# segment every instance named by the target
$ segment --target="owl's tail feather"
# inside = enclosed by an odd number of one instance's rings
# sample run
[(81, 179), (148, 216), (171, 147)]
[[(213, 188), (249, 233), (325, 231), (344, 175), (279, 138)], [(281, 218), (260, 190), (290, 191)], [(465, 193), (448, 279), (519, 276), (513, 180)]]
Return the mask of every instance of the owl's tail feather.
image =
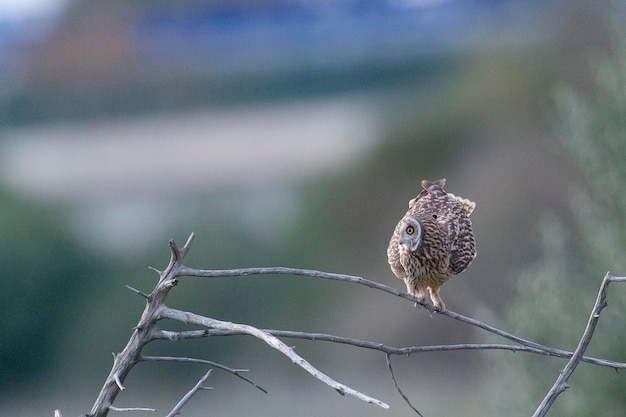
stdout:
[(444, 185), (445, 187), (446, 179), (444, 178), (435, 181), (423, 180), (422, 179), (421, 184), (422, 188), (427, 191), (434, 191), (435, 189), (439, 189), (443, 190)]
[(471, 201), (451, 194), (451, 196), (457, 200), (461, 205), (463, 210), (469, 216), (474, 210), (476, 206), (476, 203)]

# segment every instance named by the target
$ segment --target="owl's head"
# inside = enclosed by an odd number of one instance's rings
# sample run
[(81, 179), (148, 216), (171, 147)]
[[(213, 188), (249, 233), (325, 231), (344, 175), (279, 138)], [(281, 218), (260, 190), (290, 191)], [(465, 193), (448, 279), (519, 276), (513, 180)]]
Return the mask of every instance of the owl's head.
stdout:
[(402, 221), (400, 232), (400, 236), (399, 243), (407, 250), (412, 252), (416, 250), (419, 246), (422, 240), (422, 225), (416, 218), (408, 217)]

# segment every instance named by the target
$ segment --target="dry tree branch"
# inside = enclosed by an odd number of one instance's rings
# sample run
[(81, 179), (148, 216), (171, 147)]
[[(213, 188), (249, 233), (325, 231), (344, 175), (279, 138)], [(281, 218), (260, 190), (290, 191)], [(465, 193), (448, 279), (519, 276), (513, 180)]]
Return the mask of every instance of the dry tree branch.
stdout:
[[(357, 276), (342, 274), (331, 273), (314, 270), (280, 267), (248, 268), (221, 270), (210, 270), (194, 269), (183, 266), (179, 272), (179, 276), (187, 276), (211, 278), (248, 276), (253, 275), (291, 275), (312, 277), (349, 282), (358, 284), (385, 292), (406, 299), (423, 307), (431, 313), (437, 313), (478, 328), (520, 344), (529, 349), (516, 349), (534, 353), (541, 352), (546, 355), (567, 358), (572, 357), (572, 352), (546, 346), (514, 335), (482, 322), (447, 309), (442, 312), (429, 304), (421, 303), (415, 297), (389, 286)], [(595, 358), (583, 358), (584, 361), (600, 365), (609, 366), (615, 368), (622, 368), (624, 364)]]
[(249, 383), (267, 395), (268, 391), (250, 379), (241, 374), (250, 370), (245, 369), (233, 369), (221, 364), (215, 362), (202, 359), (183, 357), (155, 356), (142, 356), (141, 359), (143, 361), (164, 361), (183, 362), (187, 362), (205, 364), (225, 371), (231, 373), (241, 379)]
[[(226, 277), (236, 277), (254, 275), (285, 275), (306, 276), (354, 283), (385, 292), (406, 299), (423, 307), (431, 313), (437, 313), (451, 318), (472, 326), (477, 327), (525, 346), (533, 347), (544, 351), (547, 347), (532, 341), (527, 340), (513, 335), (482, 322), (452, 311), (447, 309), (442, 312), (431, 305), (426, 303), (420, 302), (413, 296), (386, 285), (357, 276), (342, 274), (324, 272), (315, 270), (281, 267), (249, 268), (222, 270), (207, 270), (190, 268), (183, 266), (180, 270), (178, 276), (187, 276), (211, 278)], [(560, 353), (567, 353), (563, 351)]]
[(390, 408), (387, 404), (379, 400), (366, 395), (334, 380), (311, 365), (308, 361), (296, 354), (294, 350), (275, 337), (261, 330), (249, 325), (222, 321), (206, 317), (192, 313), (164, 307), (161, 312), (161, 318), (167, 318), (187, 323), (192, 323), (216, 329), (225, 330), (232, 330), (251, 335), (260, 339), (292, 360), (292, 362), (302, 368), (314, 377), (336, 390), (341, 395), (348, 394), (369, 403), (375, 404), (383, 408)]
[(592, 310), (587, 324), (580, 341), (577, 346), (573, 354), (565, 367), (560, 373), (555, 382), (533, 415), (533, 417), (544, 417), (559, 395), (570, 387), (568, 381), (583, 357), (584, 352), (590, 343), (594, 332), (600, 317), (601, 312), (607, 305), (607, 292), (609, 283), (615, 281), (625, 281), (626, 277), (612, 277), (608, 271), (603, 280), (598, 293), (595, 304)]
[(173, 417), (180, 414), (183, 407), (199, 390), (207, 390), (212, 389), (202, 386), (206, 380), (210, 375), (212, 371), (210, 368), (209, 371), (201, 377), (197, 384), (188, 392), (184, 396), (167, 415), (166, 417)]
[(151, 412), (156, 412), (157, 410), (152, 408), (144, 407), (124, 407), (122, 408), (113, 406), (109, 406), (109, 410), (111, 411), (120, 412), (134, 412), (138, 411)]
[[(601, 308), (593, 312), (582, 340), (574, 353), (546, 346), (516, 336), (479, 321), (449, 310), (442, 312), (427, 304), (420, 304), (431, 313), (437, 313), (497, 335), (519, 344), (467, 344), (424, 346), (394, 347), (379, 343), (325, 334), (275, 330), (263, 330), (248, 325), (222, 321), (188, 312), (172, 309), (165, 305), (165, 300), (170, 290), (178, 284), (178, 276), (204, 277), (208, 278), (276, 274), (296, 275), (350, 282), (388, 293), (415, 303), (415, 298), (394, 288), (356, 276), (311, 270), (279, 267), (271, 268), (254, 268), (223, 270), (207, 270), (187, 268), (182, 262), (195, 236), (193, 232), (180, 250), (174, 242), (170, 241), (171, 260), (164, 271), (155, 270), (160, 276), (157, 284), (149, 295), (131, 287), (127, 288), (146, 299), (146, 307), (125, 348), (118, 354), (114, 354), (114, 364), (90, 412), (85, 417), (106, 416), (109, 411), (125, 411), (131, 409), (114, 407), (113, 403), (123, 386), (123, 382), (134, 365), (143, 360), (161, 360), (184, 361), (208, 364), (232, 373), (266, 393), (265, 390), (241, 374), (245, 370), (236, 370), (202, 359), (147, 356), (141, 356), (142, 348), (151, 341), (156, 339), (179, 340), (211, 336), (250, 335), (259, 338), (282, 353), (315, 377), (335, 389), (341, 394), (350, 394), (362, 400), (387, 408), (387, 404), (335, 381), (315, 368), (277, 338), (282, 337), (330, 341), (380, 351), (386, 354), (390, 371), (396, 387), (407, 403), (418, 413), (399, 388), (389, 361), (390, 355), (406, 355), (419, 352), (457, 350), (481, 350), (494, 349), (526, 352), (570, 359), (568, 364), (555, 384), (556, 396), (567, 387), (567, 380), (577, 365), (582, 361), (615, 369), (626, 368), (626, 364), (582, 355), (592, 336)], [(156, 325), (163, 317), (200, 325), (207, 329), (178, 332), (162, 330)], [(179, 413), (181, 409), (198, 390), (203, 389), (202, 384), (209, 376), (210, 370), (170, 412), (172, 416)], [(609, 282), (626, 281), (624, 277), (613, 277), (607, 274), (598, 297), (597, 306), (606, 304), (606, 288)], [(550, 403), (544, 409), (549, 409)]]
[(168, 318), (188, 323), (192, 322), (213, 329), (238, 332), (254, 336), (262, 340), (285, 355), (316, 378), (333, 388), (342, 395), (348, 394), (367, 402), (375, 404), (383, 408), (390, 408), (387, 404), (379, 400), (366, 395), (334, 380), (318, 370), (294, 351), (274, 336), (248, 325), (226, 322), (183, 311), (168, 308), (165, 304), (165, 300), (171, 289), (178, 284), (177, 277), (183, 275), (180, 271), (187, 269), (182, 262), (195, 236), (192, 232), (185, 244), (180, 250), (172, 239), (169, 243), (171, 255), (169, 264), (164, 271), (155, 270), (160, 276), (158, 283), (150, 294), (145, 294), (131, 287), (130, 289), (145, 298), (147, 302), (144, 311), (125, 348), (118, 354), (114, 356), (114, 364), (91, 410), (86, 416), (91, 417), (106, 416), (109, 411), (116, 411), (121, 409), (112, 405), (120, 391), (124, 389), (123, 382), (133, 366), (142, 360), (141, 352), (144, 346), (151, 341), (160, 338), (165, 333), (156, 326), (158, 321), (164, 318)]
[[(311, 333), (285, 330), (261, 329), (266, 332), (277, 337), (291, 338), (315, 341), (327, 341), (333, 343), (344, 344), (367, 349), (379, 351), (391, 355), (410, 355), (415, 353), (466, 350), (505, 350), (513, 352), (525, 352), (567, 359), (574, 353), (548, 347), (541, 349), (521, 345), (503, 344), (483, 344), (473, 343), (432, 345), (397, 347), (390, 346), (383, 343), (321, 333)], [(237, 336), (246, 334), (239, 332), (209, 329), (205, 330), (197, 330), (176, 332), (164, 331), (158, 338), (174, 341), (214, 336)], [(582, 361), (592, 364), (611, 368), (617, 370), (626, 368), (626, 363), (619, 362), (583, 356)]]
[(178, 248), (174, 241), (170, 240), (169, 244), (171, 254), (170, 261), (165, 271), (159, 272), (160, 278), (156, 286), (150, 294), (145, 294), (137, 290), (131, 289), (148, 300), (145, 309), (126, 346), (119, 354), (114, 354), (114, 362), (111, 370), (89, 413), (85, 417), (97, 417), (106, 416), (109, 411), (116, 411), (121, 409), (112, 405), (120, 391), (124, 389), (123, 382), (130, 371), (141, 359), (141, 351), (146, 344), (155, 339), (156, 326), (161, 310), (164, 306), (164, 302), (170, 290), (177, 285), (176, 275), (194, 237), (193, 232), (182, 249)]
[(396, 379), (391, 363), (390, 353), (386, 353), (386, 363), (395, 387), (398, 392), (403, 399), (408, 405), (418, 416), (423, 417), (423, 416), (416, 407), (413, 406), (409, 399), (404, 393), (401, 389)]

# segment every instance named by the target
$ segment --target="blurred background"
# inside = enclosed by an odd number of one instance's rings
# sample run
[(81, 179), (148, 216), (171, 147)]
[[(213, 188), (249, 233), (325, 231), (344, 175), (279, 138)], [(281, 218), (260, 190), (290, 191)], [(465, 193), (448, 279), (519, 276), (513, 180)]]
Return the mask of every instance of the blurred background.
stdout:
[[(0, 415), (50, 416), (57, 407), (68, 417), (89, 411), (112, 365), (112, 355), (123, 348), (143, 310), (144, 300), (123, 287), (127, 284), (149, 293), (158, 278), (148, 267), (166, 267), (170, 237), (182, 244), (191, 232), (198, 234), (185, 263), (190, 267), (212, 269), (263, 266), (287, 266), (358, 275), (404, 290), (388, 268), (385, 251), (391, 232), (424, 179), (448, 178), (448, 191), (475, 201), (474, 225), (479, 255), (469, 269), (443, 287), (447, 307), (535, 341), (570, 350), (576, 347), (605, 271), (626, 275), (626, 198), (623, 192), (626, 119), (626, 48), (622, 45), (625, 2), (486, 0), (294, 0), (179, 2), (168, 1), (0, 0), (0, 188), (1, 278)], [(396, 346), (501, 341), (386, 294), (343, 283), (299, 277), (265, 276), (208, 280), (185, 277), (168, 298), (168, 305), (211, 317), (267, 328), (332, 333)], [(289, 416), (412, 416), (393, 386), (383, 354), (320, 342), (285, 341), (331, 377), (392, 405), (389, 411), (338, 395), (258, 340), (241, 336), (178, 342), (152, 342), (145, 354), (197, 357), (252, 371), (247, 375), (270, 392), (266, 394), (217, 369), (206, 382), (216, 390), (198, 394), (184, 410), (186, 415)], [(531, 415), (565, 364), (562, 360), (491, 351), (434, 353), (392, 358), (397, 379), (413, 403), (425, 416)], [(134, 367), (115, 405), (155, 407), (165, 415), (206, 371), (200, 366), (149, 362)], [(626, 379), (615, 371), (582, 364), (549, 415), (623, 415)], [(625, 289), (615, 284), (588, 354), (626, 362)], [(164, 321), (162, 329), (191, 329)]]

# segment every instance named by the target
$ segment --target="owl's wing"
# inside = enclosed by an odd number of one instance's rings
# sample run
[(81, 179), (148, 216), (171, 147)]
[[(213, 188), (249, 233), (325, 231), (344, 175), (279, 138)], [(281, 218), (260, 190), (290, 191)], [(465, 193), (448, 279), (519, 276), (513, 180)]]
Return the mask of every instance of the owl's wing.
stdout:
[(448, 204), (449, 208), (449, 216), (445, 216), (446, 227), (451, 244), (451, 254), (449, 266), (450, 273), (454, 274), (458, 274), (465, 271), (476, 255), (475, 241), (472, 228), (472, 224), (469, 216), (475, 207), (475, 203), (448, 193), (449, 200)]
[(476, 255), (475, 240), (472, 231), (471, 221), (468, 216), (464, 216), (458, 220), (458, 226), (454, 233), (454, 240), (451, 236), (451, 255), (449, 265), (449, 269), (452, 274), (458, 274), (464, 271), (470, 264)]

